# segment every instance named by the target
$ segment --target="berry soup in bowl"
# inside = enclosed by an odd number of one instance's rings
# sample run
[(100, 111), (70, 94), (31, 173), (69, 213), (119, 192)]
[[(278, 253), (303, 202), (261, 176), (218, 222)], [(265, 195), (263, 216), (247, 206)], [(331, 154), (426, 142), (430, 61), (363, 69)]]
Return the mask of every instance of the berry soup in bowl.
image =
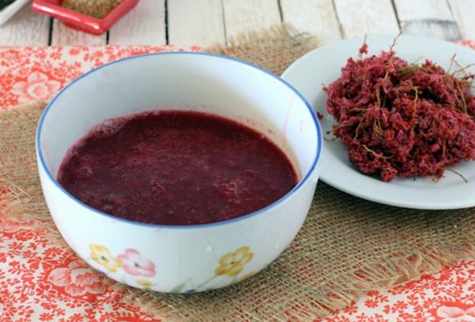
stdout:
[(260, 68), (232, 58), (204, 53), (174, 52), (136, 56), (109, 63), (87, 73), (72, 81), (53, 98), (44, 111), (38, 125), (36, 144), (39, 172), (44, 196), (53, 219), (62, 236), (76, 253), (91, 266), (115, 280), (132, 286), (160, 292), (179, 293), (197, 292), (224, 287), (242, 280), (260, 271), (278, 257), (294, 239), (308, 214), (319, 176), (319, 163), (322, 146), (322, 133), (316, 114), (305, 99), (284, 80)]

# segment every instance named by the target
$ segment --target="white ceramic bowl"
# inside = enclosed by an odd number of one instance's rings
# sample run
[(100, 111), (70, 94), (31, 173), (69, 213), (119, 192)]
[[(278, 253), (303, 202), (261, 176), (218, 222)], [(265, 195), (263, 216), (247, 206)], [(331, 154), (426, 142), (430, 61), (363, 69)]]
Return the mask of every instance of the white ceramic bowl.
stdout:
[[(39, 172), (45, 198), (55, 223), (64, 238), (78, 255), (93, 267), (115, 280), (136, 287), (163, 292), (195, 292), (223, 287), (237, 282), (261, 270), (273, 261), (290, 244), (306, 218), (319, 177), (318, 166), (322, 145), (321, 128), (313, 110), (301, 95), (282, 79), (255, 66), (230, 58), (207, 54), (182, 52), (151, 54), (132, 57), (107, 64), (84, 75), (73, 81), (57, 94), (48, 105), (39, 122), (36, 141)], [(66, 151), (95, 125), (109, 118), (157, 109), (175, 109), (204, 111), (233, 119), (264, 133), (287, 153), (299, 175), (300, 179), (296, 187), (279, 200), (265, 208), (236, 219), (210, 224), (187, 226), (152, 225), (120, 219), (98, 211), (77, 200), (60, 186), (55, 179)]]

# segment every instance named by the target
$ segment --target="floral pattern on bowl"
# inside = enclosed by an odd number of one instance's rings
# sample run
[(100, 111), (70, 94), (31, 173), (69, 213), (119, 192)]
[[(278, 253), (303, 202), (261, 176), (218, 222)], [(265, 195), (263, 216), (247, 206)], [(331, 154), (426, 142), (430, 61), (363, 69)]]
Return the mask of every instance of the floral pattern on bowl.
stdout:
[(117, 256), (117, 258), (122, 264), (122, 266), (126, 273), (131, 274), (129, 275), (137, 276), (152, 277), (156, 275), (155, 268), (155, 264), (151, 261), (140, 256), (140, 254), (137, 250), (133, 249), (126, 249), (124, 253)]
[[(103, 267), (112, 274), (118, 273), (123, 275), (124, 283), (130, 276), (139, 277), (133, 281), (147, 290), (160, 283), (146, 279), (157, 276), (156, 264), (152, 261), (141, 256), (138, 250), (130, 248), (125, 249), (121, 254), (114, 256), (107, 247), (99, 244), (89, 243), (90, 259), (87, 260), (92, 264), (97, 264)], [(212, 289), (209, 284), (217, 278), (226, 276), (232, 278), (229, 283), (230, 285), (248, 278), (254, 275), (253, 271), (249, 272), (238, 277), (244, 270), (245, 266), (254, 258), (254, 253), (251, 251), (249, 246), (242, 246), (231, 252), (222, 255), (219, 259), (213, 274), (207, 280), (196, 286), (191, 286), (191, 278), (187, 279), (169, 291), (171, 293), (190, 293)]]
[(220, 266), (215, 270), (215, 274), (219, 276), (220, 275), (227, 275), (231, 277), (236, 277), (243, 270), (244, 266), (251, 261), (254, 255), (247, 246), (244, 246), (239, 248), (235, 251), (224, 255), (220, 258), (219, 262)]

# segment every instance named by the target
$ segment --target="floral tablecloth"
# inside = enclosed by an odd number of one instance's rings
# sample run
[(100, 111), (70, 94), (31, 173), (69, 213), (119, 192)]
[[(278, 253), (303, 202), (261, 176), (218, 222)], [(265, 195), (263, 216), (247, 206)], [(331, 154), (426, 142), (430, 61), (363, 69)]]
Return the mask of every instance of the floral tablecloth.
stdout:
[[(105, 281), (107, 277), (92, 273), (91, 268), (68, 248), (60, 247), (48, 240), (42, 231), (36, 229), (38, 222), (7, 217), (0, 207), (0, 321), (166, 321), (167, 317), (151, 316), (133, 303), (123, 300), (126, 289), (120, 288), (112, 281)], [(445, 268), (437, 274), (424, 276), (420, 279), (392, 289), (371, 292), (352, 305), (327, 317), (321, 321), (366, 321), (370, 320), (387, 321), (475, 321), (475, 261), (460, 261), (457, 265)], [(0, 48), (0, 110), (14, 109), (17, 105), (35, 100), (47, 100), (69, 81), (87, 71), (104, 63), (128, 56), (152, 52), (183, 50), (172, 46), (161, 47), (143, 46), (115, 47), (76, 47), (8, 47)], [(466, 41), (465, 45), (475, 47), (474, 42)], [(0, 199), (6, 190), (0, 186)], [(193, 47), (186, 50), (200, 51), (200, 47)]]

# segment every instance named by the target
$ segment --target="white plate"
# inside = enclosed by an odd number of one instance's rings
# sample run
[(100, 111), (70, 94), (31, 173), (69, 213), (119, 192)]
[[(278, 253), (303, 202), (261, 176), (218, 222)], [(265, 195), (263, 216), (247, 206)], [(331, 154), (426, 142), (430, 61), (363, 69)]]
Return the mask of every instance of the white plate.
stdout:
[(27, 3), (31, 0), (15, 0), (15, 1), (6, 7), (1, 10), (0, 11), (0, 27), (4, 24), (17, 12)]
[[(463, 208), (475, 206), (475, 161), (467, 162), (453, 168), (469, 181), (465, 182), (455, 173), (446, 170), (443, 178), (436, 183), (430, 178), (419, 177), (414, 179), (401, 179), (397, 178), (388, 183), (383, 182), (378, 178), (365, 175), (357, 171), (348, 160), (345, 147), (337, 141), (325, 142), (321, 162), (321, 180), (338, 189), (361, 198), (385, 204), (408, 208), (423, 209), (450, 209)], [(341, 69), (346, 63), (349, 57), (357, 58), (359, 49), (364, 42), (364, 37), (342, 40), (316, 49), (295, 61), (281, 76), (303, 94), (313, 107), (325, 117), (321, 121), (324, 134), (332, 128), (333, 118), (326, 112), (325, 103), (327, 96), (322, 90), (323, 86), (328, 85), (339, 77)], [(396, 55), (410, 62), (421, 62), (428, 59), (448, 69), (454, 54), (456, 54), (456, 61), (462, 66), (473, 65), (467, 68), (468, 72), (475, 73), (475, 51), (460, 45), (436, 39), (402, 35), (397, 39), (397, 43), (394, 48)], [(367, 36), (368, 55), (378, 55), (382, 50), (387, 51), (396, 39), (394, 35)]]

